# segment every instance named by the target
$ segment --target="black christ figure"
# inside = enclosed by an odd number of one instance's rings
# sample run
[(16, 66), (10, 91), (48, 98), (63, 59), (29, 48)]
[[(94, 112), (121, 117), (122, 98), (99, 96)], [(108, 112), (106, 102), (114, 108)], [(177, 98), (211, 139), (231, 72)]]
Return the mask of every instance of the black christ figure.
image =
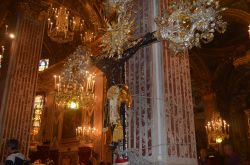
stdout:
[(107, 79), (107, 89), (112, 86), (114, 85), (121, 84), (125, 84), (124, 65), (126, 61), (136, 53), (139, 49), (156, 41), (157, 41), (156, 37), (154, 36), (154, 32), (153, 32), (145, 34), (143, 37), (137, 39), (137, 44), (130, 48), (124, 51), (121, 58), (117, 60), (110, 58), (100, 58), (92, 56), (91, 59), (92, 63), (104, 73)]
[[(156, 41), (157, 41), (156, 37), (154, 36), (154, 32), (152, 32), (144, 35), (143, 37), (139, 38), (135, 41), (136, 43), (134, 46), (125, 50), (120, 59), (116, 60), (111, 58), (100, 58), (92, 56), (91, 59), (93, 65), (94, 65), (102, 71), (105, 75), (107, 79), (107, 89), (114, 85), (118, 85), (125, 84), (125, 75), (124, 70), (125, 72), (124, 66), (125, 62), (135, 54), (139, 49)], [(127, 149), (126, 148), (126, 128), (125, 117), (125, 113), (126, 107), (125, 109), (125, 104), (120, 105), (120, 112), (121, 116), (120, 116), (123, 128), (123, 138), (122, 142), (123, 150)], [(104, 127), (109, 127), (109, 106), (107, 101), (106, 100), (105, 111), (105, 116)], [(112, 134), (116, 125), (111, 125), (110, 127), (111, 129)], [(116, 147), (116, 143), (114, 147)]]

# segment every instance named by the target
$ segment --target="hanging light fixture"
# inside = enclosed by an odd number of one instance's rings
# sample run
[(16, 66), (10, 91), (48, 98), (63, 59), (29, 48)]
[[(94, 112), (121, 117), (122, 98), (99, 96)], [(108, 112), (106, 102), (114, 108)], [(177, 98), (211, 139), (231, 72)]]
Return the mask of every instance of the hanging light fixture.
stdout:
[(94, 40), (95, 42), (96, 36), (94, 33), (95, 32), (86, 31), (88, 32), (86, 32), (82, 34), (80, 34), (80, 37), (83, 44), (88, 44), (93, 42)]
[[(214, 37), (214, 32), (225, 33), (227, 23), (223, 21), (220, 12), (226, 9), (224, 8), (220, 8), (218, 0), (196, 0), (194, 1), (182, 0), (179, 2), (174, 2), (169, 5), (168, 9), (163, 12), (163, 14), (155, 19), (158, 29), (155, 35), (158, 40), (165, 40), (169, 41), (169, 47), (175, 55), (186, 50), (195, 47), (200, 47), (202, 43), (208, 43), (212, 41)], [(132, 9), (133, 11), (131, 0), (110, 0), (109, 3), (117, 9), (118, 17), (117, 21), (111, 24), (107, 22), (102, 44), (104, 52), (109, 55), (103, 55), (112, 58), (121, 58), (121, 54), (129, 47), (135, 45), (131, 41), (134, 32), (136, 28), (134, 25), (134, 21), (131, 16), (133, 14)]]
[(98, 130), (94, 127), (88, 126), (85, 126), (83, 125), (76, 128), (76, 136), (79, 141), (84, 144), (89, 144), (89, 145), (93, 144), (94, 140), (96, 139)]
[(105, 30), (104, 28), (105, 33), (102, 38), (102, 51), (105, 52), (102, 56), (103, 57), (113, 58), (117, 59), (121, 58), (121, 56), (126, 49), (137, 43), (133, 42), (134, 38), (133, 33), (134, 35), (135, 27), (135, 21), (133, 17), (134, 12), (133, 9), (133, 5), (132, 0), (112, 0), (108, 3), (112, 6), (116, 6), (115, 7), (117, 10), (118, 17), (116, 22), (112, 21), (112, 22), (107, 21), (109, 20), (105, 20), (106, 26)]
[(77, 109), (91, 106), (94, 104), (95, 98), (95, 79), (96, 75), (97, 74), (89, 72), (87, 67), (90, 54), (84, 46), (79, 46), (75, 52), (68, 57), (63, 69), (62, 75), (54, 75), (55, 88), (56, 92), (56, 101), (58, 105), (62, 105), (67, 107), (70, 109)]
[(201, 0), (189, 1), (183, 0), (179, 3), (174, 3), (170, 4), (168, 10), (164, 11), (162, 16), (156, 18), (156, 22), (159, 29), (158, 30), (156, 35), (159, 40), (165, 40), (169, 41), (169, 46), (173, 53), (177, 54), (187, 49), (190, 49), (194, 47), (200, 47), (202, 43), (208, 43), (212, 41), (214, 37), (214, 32), (216, 31), (220, 33), (225, 33), (227, 23), (222, 20), (222, 16), (218, 13), (226, 9), (220, 9), (218, 0)]
[(60, 8), (55, 8), (51, 5), (49, 9), (48, 10), (48, 24), (47, 31), (48, 35), (52, 40), (60, 43), (64, 43), (68, 42), (73, 41), (74, 36), (75, 32), (84, 30), (83, 29), (84, 23), (84, 20), (81, 20), (81, 18), (77, 16), (72, 16), (72, 15), (66, 7), (62, 6), (58, 7)]
[(229, 138), (229, 125), (226, 121), (221, 118), (219, 114), (213, 114), (211, 121), (207, 122), (206, 127), (205, 125), (207, 136), (208, 134), (208, 140), (209, 144), (214, 143), (221, 143), (225, 138)]

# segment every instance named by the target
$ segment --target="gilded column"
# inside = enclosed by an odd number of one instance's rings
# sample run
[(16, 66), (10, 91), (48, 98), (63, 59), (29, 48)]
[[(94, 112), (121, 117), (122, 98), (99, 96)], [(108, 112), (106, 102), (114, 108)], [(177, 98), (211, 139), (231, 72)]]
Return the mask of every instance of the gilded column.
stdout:
[(10, 138), (17, 138), (20, 142), (21, 151), (26, 155), (28, 155), (28, 151), (30, 134), (31, 123), (32, 113), (35, 91), (36, 84), (38, 72), (38, 66), (42, 48), (43, 39), (45, 22), (43, 18), (38, 19), (39, 12), (32, 11), (29, 7), (32, 4), (24, 3), (18, 4), (19, 9), (15, 32), (16, 37), (12, 44), (10, 51), (10, 59), (8, 67), (8, 73), (6, 79), (6, 84), (4, 92), (1, 106), (1, 110), (3, 114), (1, 122), (1, 128), (0, 137), (2, 145), (0, 156), (0, 161), (2, 161), (4, 156), (4, 152), (5, 144), (6, 140)]

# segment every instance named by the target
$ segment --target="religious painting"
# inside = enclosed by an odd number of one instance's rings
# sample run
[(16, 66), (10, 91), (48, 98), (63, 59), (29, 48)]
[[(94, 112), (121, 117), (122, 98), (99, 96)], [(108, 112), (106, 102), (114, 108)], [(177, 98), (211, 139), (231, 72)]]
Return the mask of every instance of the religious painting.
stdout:
[(63, 120), (62, 137), (62, 139), (72, 139), (76, 138), (76, 131), (75, 131), (78, 126), (81, 125), (82, 119), (82, 112), (79, 110), (65, 110)]

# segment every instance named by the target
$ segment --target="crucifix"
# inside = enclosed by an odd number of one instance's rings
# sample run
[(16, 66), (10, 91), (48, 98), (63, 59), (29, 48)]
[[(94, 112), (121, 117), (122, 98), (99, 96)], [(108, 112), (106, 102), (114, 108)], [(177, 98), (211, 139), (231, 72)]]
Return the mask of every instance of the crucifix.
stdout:
[[(191, 49), (193, 47), (199, 47), (203, 44), (210, 43), (213, 39), (215, 30), (222, 34), (226, 29), (226, 25), (219, 13), (225, 9), (219, 9), (219, 4), (214, 1), (208, 1), (197, 0), (192, 3), (184, 2), (177, 4), (173, 4), (164, 12), (162, 16), (156, 19), (156, 23), (158, 27), (156, 38), (155, 32), (148, 33), (134, 41), (135, 42), (134, 46), (130, 47), (124, 51), (119, 59), (105, 57), (101, 58), (97, 57), (91, 57), (92, 63), (104, 73), (107, 79), (108, 96), (111, 88), (114, 87), (113, 94), (110, 98), (118, 100), (119, 98), (119, 89), (125, 86), (118, 86), (121, 84), (125, 84), (124, 64), (142, 47), (157, 41), (157, 39), (168, 40), (168, 44), (170, 49), (177, 54), (183, 52), (187, 49)], [(111, 124), (111, 129), (113, 136), (117, 127), (122, 121), (123, 136), (123, 150), (125, 150), (125, 130), (126, 126), (125, 119), (125, 109), (124, 102), (119, 108), (113, 103), (113, 111), (111, 109), (107, 111), (109, 112), (119, 111), (118, 113), (111, 114), (115, 119), (120, 118), (118, 122), (113, 121), (107, 123)], [(123, 28), (114, 28), (110, 25), (107, 30), (110, 34), (111, 47), (113, 50), (118, 47), (115, 42), (124, 41), (122, 37), (117, 36), (117, 34), (122, 35), (127, 34), (123, 30), (125, 26), (120, 18), (118, 20), (119, 25)], [(112, 35), (119, 39), (113, 40)], [(119, 10), (127, 9), (122, 6)], [(129, 32), (132, 28), (127, 26)], [(114, 119), (111, 116), (110, 120)], [(127, 25), (131, 25), (128, 22)], [(120, 136), (119, 139), (122, 139)]]
[[(107, 89), (108, 89), (113, 86), (120, 86), (125, 84), (125, 62), (126, 62), (141, 48), (150, 44), (157, 41), (157, 39), (155, 36), (155, 32), (145, 34), (143, 37), (141, 37), (135, 40), (135, 45), (125, 50), (121, 57), (122, 58), (116, 59), (118, 60), (111, 58), (100, 58), (93, 56), (91, 58), (92, 63), (104, 73), (107, 79)], [(110, 103), (106, 102), (105, 111), (105, 116), (104, 127), (109, 128), (111, 129), (112, 135), (113, 136), (122, 136), (121, 142), (124, 150), (126, 149), (125, 143), (126, 145), (126, 114), (125, 109), (126, 111), (126, 106), (123, 102), (118, 108), (118, 118), (120, 118), (118, 123), (114, 124), (109, 120), (110, 116), (111, 115), (112, 115), (112, 108), (108, 108)], [(114, 135), (114, 132), (117, 126), (122, 126), (122, 132), (119, 132), (120, 135)]]

